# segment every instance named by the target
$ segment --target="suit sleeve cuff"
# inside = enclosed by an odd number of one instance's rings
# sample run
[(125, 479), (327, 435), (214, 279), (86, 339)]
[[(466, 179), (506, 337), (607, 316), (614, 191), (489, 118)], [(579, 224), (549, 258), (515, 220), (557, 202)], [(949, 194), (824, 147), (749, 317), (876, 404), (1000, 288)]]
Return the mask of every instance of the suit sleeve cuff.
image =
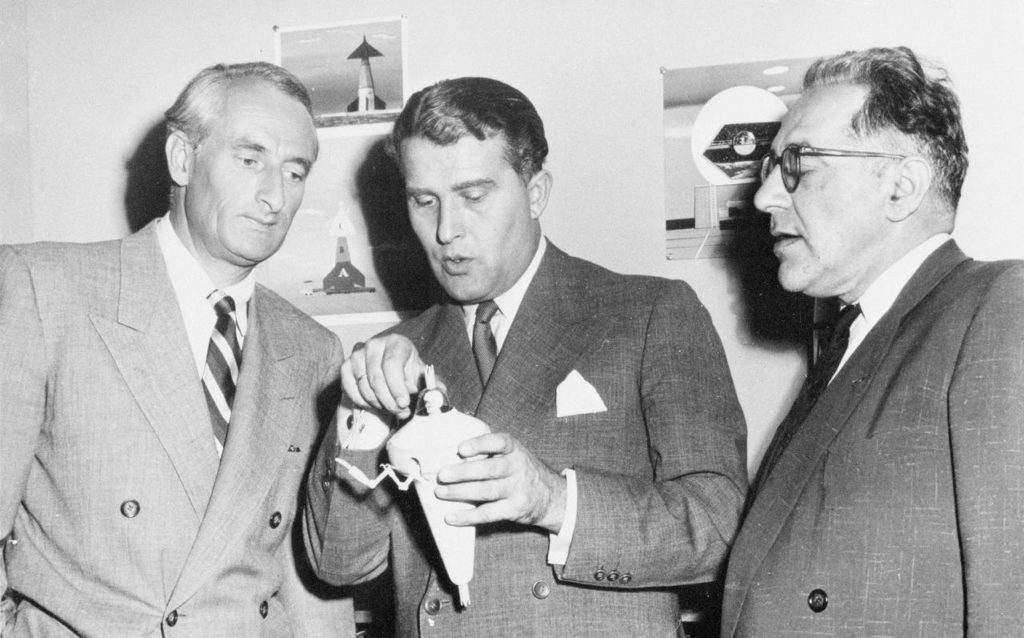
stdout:
[(562, 471), (562, 475), (566, 478), (566, 495), (565, 516), (559, 534), (549, 534), (549, 546), (547, 558), (548, 565), (564, 565), (567, 561), (570, 546), (575, 530), (577, 514), (577, 484), (575, 471), (567, 468)]

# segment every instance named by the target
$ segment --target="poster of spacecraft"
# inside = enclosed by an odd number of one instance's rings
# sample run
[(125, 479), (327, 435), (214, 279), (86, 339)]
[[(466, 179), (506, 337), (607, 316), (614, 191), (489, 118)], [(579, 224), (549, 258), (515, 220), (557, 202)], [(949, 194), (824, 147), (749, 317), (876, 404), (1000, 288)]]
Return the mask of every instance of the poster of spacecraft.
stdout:
[(334, 127), (394, 121), (402, 107), (405, 94), (404, 79), (404, 18), (395, 18), (299, 27), (275, 27), (278, 63), (296, 75), (310, 91), (317, 127)]
[(761, 161), (767, 155), (787, 108), (800, 94), (803, 75), (813, 58), (803, 58), (663, 70), (664, 90), (664, 134), (666, 201), (666, 243), (668, 259), (691, 259), (723, 257), (736, 231), (760, 222), (753, 200), (758, 187)]
[(256, 269), (257, 279), (308, 314), (320, 318), (357, 313), (384, 313), (398, 320), (395, 313), (412, 312), (425, 308), (437, 297), (437, 285), (409, 223), (402, 181), (396, 164), (384, 151), (384, 140), (392, 125), (387, 123), (355, 127), (319, 129), (320, 145), (319, 157), (307, 181), (303, 203), (296, 213), (290, 230), (280, 250)]

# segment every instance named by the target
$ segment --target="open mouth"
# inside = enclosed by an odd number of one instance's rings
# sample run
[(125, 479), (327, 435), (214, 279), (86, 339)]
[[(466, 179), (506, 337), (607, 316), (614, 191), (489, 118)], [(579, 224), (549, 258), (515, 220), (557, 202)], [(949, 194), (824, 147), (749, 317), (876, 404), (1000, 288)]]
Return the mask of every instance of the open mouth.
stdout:
[(441, 264), (442, 268), (447, 274), (452, 276), (465, 274), (468, 270), (471, 260), (465, 257), (455, 255), (457, 256), (443, 256), (441, 259)]

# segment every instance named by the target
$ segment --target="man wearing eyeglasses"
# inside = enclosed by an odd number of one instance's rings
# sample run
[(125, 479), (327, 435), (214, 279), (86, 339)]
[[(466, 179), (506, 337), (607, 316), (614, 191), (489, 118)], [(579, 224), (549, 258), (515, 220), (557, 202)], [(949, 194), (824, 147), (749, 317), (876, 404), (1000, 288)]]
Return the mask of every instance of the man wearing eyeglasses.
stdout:
[(814, 63), (807, 72), (803, 94), (788, 113), (763, 165), (756, 206), (770, 215), (782, 287), (818, 298), (837, 297), (844, 308), (840, 325), (768, 449), (754, 485), (746, 517), (729, 560), (721, 636), (865, 635), (904, 636), (1018, 635), (1024, 620), (1024, 572), (1016, 567), (1024, 551), (1024, 262), (981, 262), (967, 258), (951, 238), (968, 156), (957, 99), (942, 72), (927, 70), (909, 48), (853, 51)]

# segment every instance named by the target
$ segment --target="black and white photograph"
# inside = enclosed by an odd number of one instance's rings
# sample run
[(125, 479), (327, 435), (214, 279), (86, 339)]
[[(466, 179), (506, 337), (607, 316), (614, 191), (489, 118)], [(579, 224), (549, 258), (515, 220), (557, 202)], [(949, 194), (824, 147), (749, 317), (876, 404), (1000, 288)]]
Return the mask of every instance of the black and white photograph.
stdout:
[(220, 0), (208, 2), (0, 0), (0, 638), (119, 636), (299, 638), (789, 638), (982, 638), (1024, 635), (1024, 494), (1024, 214), (1016, 149), (1024, 148), (1024, 3), (1020, 0), (601, 0)]
[(406, 53), (404, 42), (404, 20), (400, 18), (367, 21), (343, 22), (312, 26), (275, 26), (279, 64), (300, 78), (310, 91), (317, 127), (348, 126), (392, 121), (401, 109), (404, 97), (404, 61)]

